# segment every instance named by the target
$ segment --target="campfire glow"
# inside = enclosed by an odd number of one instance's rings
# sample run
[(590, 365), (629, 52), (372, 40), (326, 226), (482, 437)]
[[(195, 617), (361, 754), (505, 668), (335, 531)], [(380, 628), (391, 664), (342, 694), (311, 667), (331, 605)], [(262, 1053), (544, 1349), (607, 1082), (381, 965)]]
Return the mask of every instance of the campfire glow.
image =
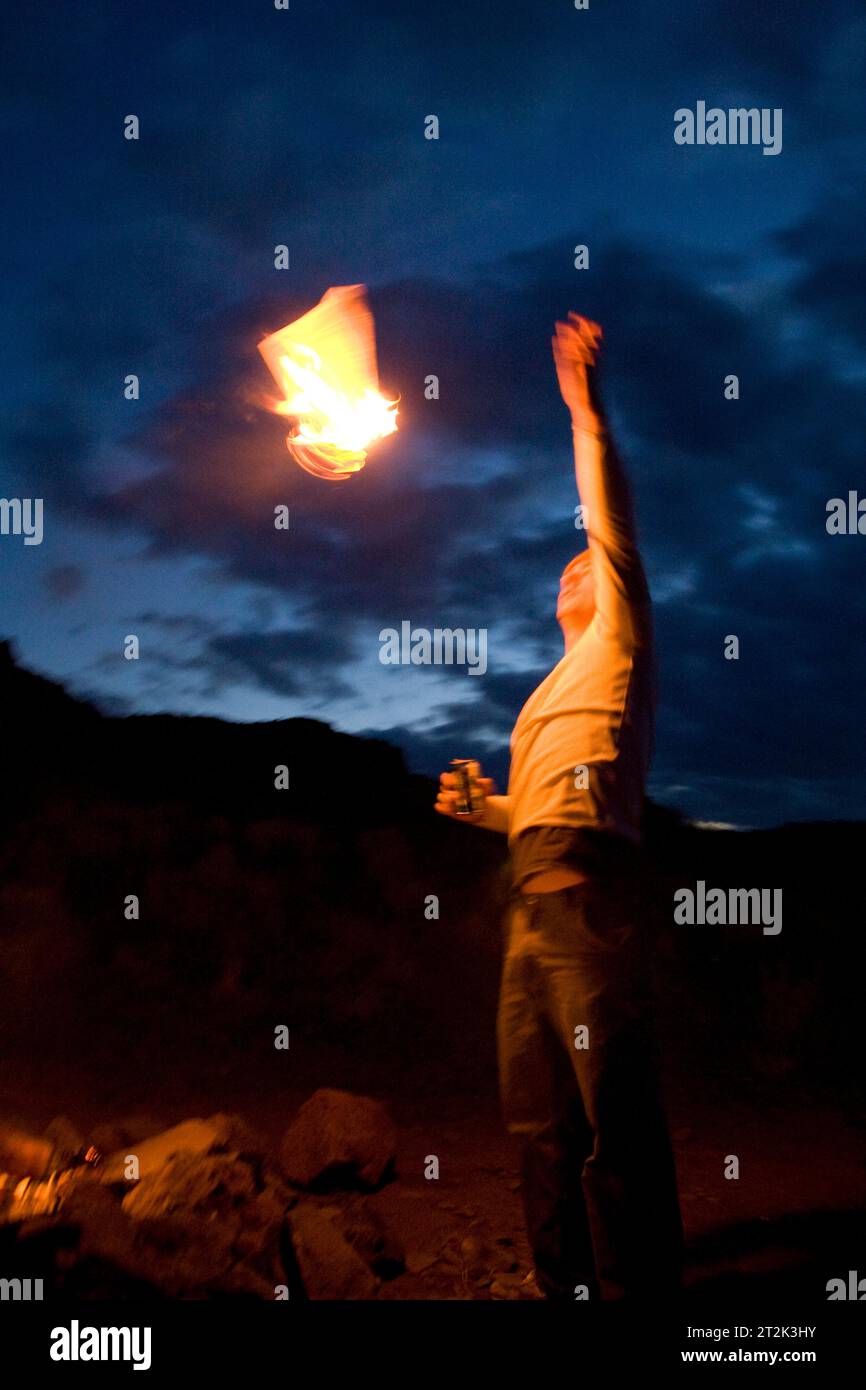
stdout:
[(332, 287), (310, 312), (261, 341), (258, 348), (284, 396), (267, 402), (270, 409), (295, 421), (286, 442), (290, 453), (304, 469), (321, 477), (340, 480), (363, 467), (370, 445), (396, 431), (397, 401), (390, 401), (379, 392), (374, 327), (363, 285)]
[(0, 1173), (0, 1221), (18, 1221), (53, 1213), (60, 1204), (63, 1188), (69, 1180), (69, 1173), (51, 1173), (48, 1179), (40, 1181), (33, 1178), (4, 1173)]

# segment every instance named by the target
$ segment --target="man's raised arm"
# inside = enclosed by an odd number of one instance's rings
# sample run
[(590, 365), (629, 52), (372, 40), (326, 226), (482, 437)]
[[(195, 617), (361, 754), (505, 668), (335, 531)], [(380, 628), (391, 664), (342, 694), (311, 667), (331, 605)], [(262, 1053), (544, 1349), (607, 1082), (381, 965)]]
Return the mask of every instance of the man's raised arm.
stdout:
[(649, 635), (650, 609), (649, 592), (637, 542), (630, 489), (622, 464), (612, 443), (597, 392), (594, 366), (602, 335), (600, 327), (571, 313), (567, 324), (558, 323), (553, 341), (554, 356), (562, 396), (571, 413), (577, 486), (580, 500), (587, 513), (587, 530), (594, 582), (596, 612), (601, 625), (628, 645), (640, 645)]

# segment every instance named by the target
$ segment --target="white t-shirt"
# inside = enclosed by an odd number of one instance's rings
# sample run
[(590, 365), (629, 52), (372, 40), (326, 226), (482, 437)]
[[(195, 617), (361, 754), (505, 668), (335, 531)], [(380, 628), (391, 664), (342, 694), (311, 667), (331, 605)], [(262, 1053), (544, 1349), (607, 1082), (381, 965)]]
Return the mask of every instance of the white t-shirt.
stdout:
[(651, 607), (647, 584), (637, 547), (628, 487), (622, 467), (608, 438), (575, 430), (575, 454), (579, 496), (586, 511), (596, 610), (590, 625), (523, 706), (512, 733), (508, 817), (509, 842), (530, 827), (544, 825), (591, 828), (619, 835), (634, 843), (639, 842), (645, 783), (653, 746), (655, 693)]

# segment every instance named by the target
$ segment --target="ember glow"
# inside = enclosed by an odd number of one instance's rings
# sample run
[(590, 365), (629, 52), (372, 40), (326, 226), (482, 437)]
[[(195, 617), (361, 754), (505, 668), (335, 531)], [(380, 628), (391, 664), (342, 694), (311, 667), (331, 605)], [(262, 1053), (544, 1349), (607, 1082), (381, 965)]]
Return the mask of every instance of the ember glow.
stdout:
[(363, 468), (370, 445), (396, 431), (397, 401), (390, 401), (379, 392), (373, 317), (366, 301), (364, 285), (332, 287), (311, 311), (263, 340), (258, 347), (283, 396), (267, 402), (269, 409), (294, 420), (286, 442), (290, 453), (302, 467), (320, 477), (339, 480)]
[(15, 1222), (53, 1213), (60, 1205), (64, 1187), (69, 1181), (69, 1173), (52, 1173), (45, 1181), (0, 1172), (0, 1222)]

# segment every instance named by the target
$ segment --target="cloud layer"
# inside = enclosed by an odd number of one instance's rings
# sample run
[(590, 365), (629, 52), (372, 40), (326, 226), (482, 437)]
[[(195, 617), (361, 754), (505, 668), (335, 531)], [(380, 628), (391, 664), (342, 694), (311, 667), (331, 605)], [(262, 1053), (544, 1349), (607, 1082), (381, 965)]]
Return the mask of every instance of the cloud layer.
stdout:
[[(156, 5), (119, 23), (106, 6), (91, 11), (64, 58), (50, 17), (21, 23), (4, 117), (25, 127), (10, 340), (20, 349), (7, 383), (13, 408), (5, 442), (12, 488), (47, 499), (45, 554), (0, 553), (10, 584), (6, 623), (27, 660), (115, 707), (183, 709), (246, 718), (310, 712), (346, 728), (390, 734), (419, 769), (432, 772), (451, 756), (477, 753), (504, 778), (508, 735), (522, 701), (561, 653), (553, 612), (559, 571), (579, 545), (569, 433), (548, 353), (553, 321), (574, 306), (606, 327), (605, 389), (632, 477), (657, 612), (662, 703), (652, 792), (704, 819), (745, 823), (866, 814), (857, 712), (863, 676), (863, 537), (827, 537), (825, 503), (862, 482), (863, 309), (864, 115), (844, 80), (862, 71), (865, 27), (854, 6), (835, 0), (820, 11), (797, 4), (635, 7), (627, 28), (607, 10), (534, 14), (508, 5), (438, 6), (432, 17), (395, 4), (325, 6), (264, 16), (219, 3), (203, 18)], [(282, 422), (259, 407), (267, 385), (256, 342), (317, 300), (329, 283), (370, 283), (384, 385), (400, 394), (400, 430), (350, 482), (333, 486), (296, 470), (284, 448)], [(672, 111), (697, 100), (784, 108), (785, 149), (774, 161), (751, 149), (682, 149), (672, 142)], [(381, 666), (378, 632), (402, 623), (489, 630), (488, 673)], [(142, 666), (131, 672), (116, 655), (125, 632), (143, 633)], [(122, 141), (122, 117), (139, 113), (141, 141)], [(290, 246), (290, 272), (273, 270), (273, 245)], [(141, 401), (122, 398), (127, 373), (140, 375)], [(423, 120), (440, 115), (440, 141), (423, 140)], [(574, 269), (575, 244), (590, 246), (590, 270)], [(723, 659), (729, 634), (740, 637), (740, 661)], [(278, 505), (290, 507), (288, 532), (272, 525)], [(729, 374), (739, 377), (739, 400), (723, 394)], [(45, 211), (62, 234), (60, 246), (45, 231)], [(438, 400), (424, 396), (429, 375), (439, 378)]]

